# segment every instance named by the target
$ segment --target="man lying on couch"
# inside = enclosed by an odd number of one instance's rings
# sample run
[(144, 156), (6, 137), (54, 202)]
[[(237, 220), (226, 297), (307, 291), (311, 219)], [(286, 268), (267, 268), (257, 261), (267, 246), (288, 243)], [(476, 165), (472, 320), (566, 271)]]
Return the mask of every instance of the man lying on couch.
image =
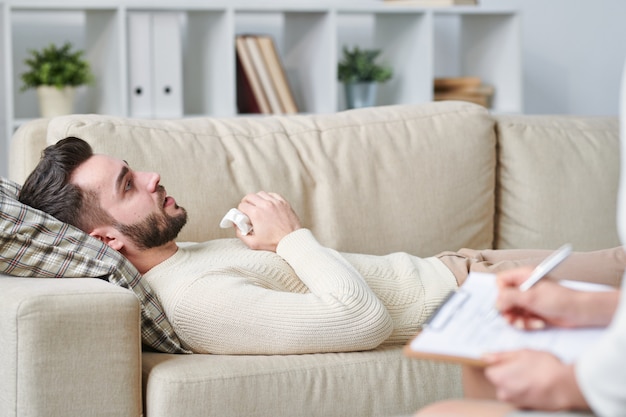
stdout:
[[(474, 251), (446, 252), (434, 257), (421, 258), (402, 253), (380, 256), (340, 253), (320, 245), (309, 230), (303, 227), (288, 202), (279, 195), (263, 191), (245, 196), (237, 207), (249, 217), (254, 228), (252, 233), (245, 236), (237, 232), (238, 239), (222, 239), (179, 247), (174, 240), (187, 221), (187, 212), (167, 195), (158, 174), (133, 171), (125, 161), (93, 153), (91, 147), (81, 139), (67, 138), (45, 149), (40, 162), (23, 186), (20, 195), (21, 201), (76, 226), (120, 252), (138, 269), (156, 292), (168, 318), (185, 347), (198, 353), (247, 354), (288, 354), (368, 350), (383, 344), (402, 344), (412, 337), (449, 291), (461, 284), (470, 271), (493, 272), (511, 267), (536, 265), (547, 255), (548, 251)], [(626, 264), (623, 248), (574, 254), (555, 272), (554, 277), (619, 283)]]

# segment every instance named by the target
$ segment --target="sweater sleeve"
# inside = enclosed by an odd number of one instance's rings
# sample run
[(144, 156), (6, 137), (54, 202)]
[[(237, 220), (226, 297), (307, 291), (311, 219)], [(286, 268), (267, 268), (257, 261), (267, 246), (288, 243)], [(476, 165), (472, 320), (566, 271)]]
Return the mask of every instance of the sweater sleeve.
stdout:
[(620, 297), (620, 303), (611, 324), (602, 339), (590, 350), (586, 352), (576, 363), (576, 377), (582, 392), (593, 411), (599, 416), (612, 417), (623, 416), (626, 409), (626, 366), (624, 355), (626, 351), (626, 299), (624, 295), (626, 279), (622, 283), (622, 291)]
[(293, 354), (368, 350), (376, 347), (389, 337), (393, 329), (392, 319), (386, 309), (353, 266), (335, 251), (320, 245), (308, 229), (300, 229), (283, 238), (277, 249), (277, 254), (285, 260), (309, 289), (310, 293), (295, 293), (275, 290), (251, 284), (244, 279), (224, 276), (197, 280), (178, 298), (173, 324), (180, 338), (193, 350), (200, 353), (244, 354)]

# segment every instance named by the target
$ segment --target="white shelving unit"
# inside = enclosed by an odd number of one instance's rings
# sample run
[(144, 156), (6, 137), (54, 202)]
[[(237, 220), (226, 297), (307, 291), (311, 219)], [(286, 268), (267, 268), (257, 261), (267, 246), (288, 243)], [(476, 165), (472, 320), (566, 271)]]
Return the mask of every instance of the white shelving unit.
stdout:
[[(304, 113), (325, 113), (345, 109), (343, 91), (336, 78), (337, 66), (344, 45), (383, 49), (380, 60), (394, 67), (394, 78), (379, 87), (378, 105), (431, 102), (434, 76), (476, 75), (496, 88), (493, 106), (494, 112), (522, 112), (522, 81), (520, 17), (516, 10), (475, 7), (421, 8), (384, 5), (382, 1), (370, 0), (343, 5), (317, 2), (292, 4), (289, 0), (274, 0), (267, 4), (241, 3), (236, 0), (201, 1), (197, 0), (162, 1), (66, 0), (0, 0), (0, 43), (0, 126), (6, 137), (0, 141), (2, 156), (7, 154), (9, 140), (14, 130), (24, 121), (39, 117), (35, 91), (20, 91), (23, 62), (28, 50), (69, 40), (78, 48), (84, 49), (96, 77), (96, 84), (79, 89), (76, 112), (130, 116), (129, 49), (128, 15), (134, 12), (174, 12), (180, 15), (182, 35), (182, 61), (171, 64), (182, 64), (183, 116), (236, 116), (235, 35), (243, 33), (265, 33), (273, 35), (284, 65), (299, 109)], [(0, 162), (0, 175), (7, 175), (7, 162), (4, 156)]]

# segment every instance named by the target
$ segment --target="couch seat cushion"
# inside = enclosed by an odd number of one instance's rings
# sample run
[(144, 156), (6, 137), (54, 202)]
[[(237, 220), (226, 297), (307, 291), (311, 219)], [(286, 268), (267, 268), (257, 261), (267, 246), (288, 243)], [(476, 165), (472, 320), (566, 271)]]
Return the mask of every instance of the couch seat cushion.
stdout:
[(147, 416), (156, 417), (187, 416), (191, 417), (214, 416), (226, 417), (255, 416), (272, 417), (282, 415), (309, 417), (320, 416), (327, 417), (364, 416), (368, 415), (389, 416), (413, 413), (425, 404), (440, 399), (461, 396), (460, 369), (455, 365), (445, 363), (412, 359), (403, 355), (402, 346), (363, 352), (275, 356), (175, 355), (143, 352), (143, 375)]

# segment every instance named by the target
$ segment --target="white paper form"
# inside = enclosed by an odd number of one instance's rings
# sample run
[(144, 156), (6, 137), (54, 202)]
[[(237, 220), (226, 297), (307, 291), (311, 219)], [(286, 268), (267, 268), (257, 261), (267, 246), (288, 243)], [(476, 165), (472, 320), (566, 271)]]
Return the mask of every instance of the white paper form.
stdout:
[[(409, 351), (440, 356), (479, 361), (484, 353), (497, 352), (527, 348), (551, 352), (565, 362), (571, 362), (598, 340), (606, 329), (598, 328), (565, 329), (549, 327), (541, 330), (526, 331), (516, 329), (503, 319), (500, 314), (491, 314), (497, 295), (496, 276), (492, 274), (471, 273), (465, 282), (433, 315), (420, 334), (410, 342)], [(573, 288), (602, 290), (610, 288), (594, 284), (566, 281), (566, 286)]]

